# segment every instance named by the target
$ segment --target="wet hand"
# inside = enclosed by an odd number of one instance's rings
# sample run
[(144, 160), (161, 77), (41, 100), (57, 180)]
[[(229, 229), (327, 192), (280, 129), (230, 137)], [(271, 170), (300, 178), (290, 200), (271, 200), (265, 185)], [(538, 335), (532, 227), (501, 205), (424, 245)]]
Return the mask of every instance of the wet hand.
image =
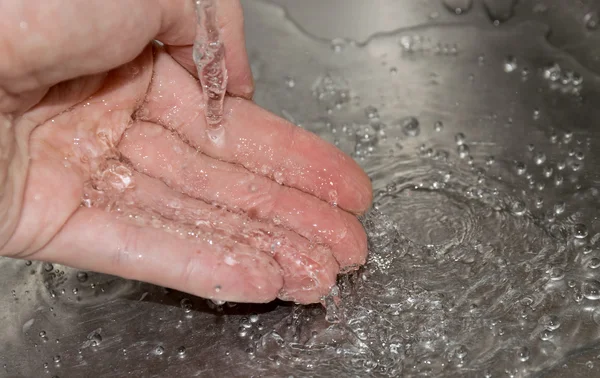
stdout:
[[(230, 78), (225, 106), (224, 126), (219, 132), (207, 129), (201, 105), (202, 98), (191, 58), (195, 16), (191, 1), (156, 1), (153, 8), (144, 1), (69, 2), (56, 0), (30, 11), (20, 4), (1, 4), (2, 14), (12, 14), (13, 26), (1, 36), (9, 54), (0, 67), (1, 152), (0, 253), (6, 256), (42, 260), (158, 284), (215, 300), (263, 302), (278, 298), (306, 303), (315, 302), (334, 284), (337, 273), (365, 263), (366, 237), (354, 214), (364, 212), (371, 202), (370, 180), (350, 158), (317, 137), (266, 112), (248, 100), (254, 88), (243, 42), (241, 10), (237, 2), (221, 0), (219, 6)], [(146, 44), (153, 38), (160, 39), (166, 47)]]

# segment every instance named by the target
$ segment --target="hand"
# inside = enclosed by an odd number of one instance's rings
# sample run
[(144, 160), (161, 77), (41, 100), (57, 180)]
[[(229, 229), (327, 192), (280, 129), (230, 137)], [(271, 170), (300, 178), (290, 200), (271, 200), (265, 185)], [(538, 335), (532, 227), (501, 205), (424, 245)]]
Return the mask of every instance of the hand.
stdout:
[[(315, 136), (274, 116), (250, 102), (253, 84), (245, 50), (241, 9), (237, 0), (220, 0), (218, 18), (223, 30), (229, 79), (222, 134), (207, 130), (201, 103), (202, 99), (191, 56), (196, 20), (191, 0), (52, 0), (35, 4), (20, 1), (0, 2), (0, 13), (11, 24), (0, 27), (0, 185), (0, 255), (46, 261), (153, 283), (220, 301), (265, 302), (278, 298), (305, 303), (317, 302), (335, 282), (337, 274), (365, 263), (367, 237), (354, 215), (368, 209), (372, 195), (369, 179), (349, 157)], [(152, 39), (158, 39), (165, 45), (148, 44)]]

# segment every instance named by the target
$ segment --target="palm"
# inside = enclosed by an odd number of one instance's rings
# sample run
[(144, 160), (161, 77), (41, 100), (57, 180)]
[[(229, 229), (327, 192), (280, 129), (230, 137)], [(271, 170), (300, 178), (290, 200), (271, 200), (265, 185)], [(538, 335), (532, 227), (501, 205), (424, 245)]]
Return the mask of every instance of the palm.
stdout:
[[(28, 115), (31, 119), (48, 119), (33, 132), (30, 141), (30, 164), (21, 220), (12, 243), (26, 256), (155, 283), (214, 299), (240, 301), (267, 301), (278, 297), (305, 303), (317, 301), (334, 282), (338, 271), (364, 262), (366, 247), (364, 231), (354, 216), (340, 208), (355, 212), (364, 211), (371, 198), (369, 181), (348, 158), (315, 137), (278, 119), (245, 100), (227, 99), (224, 133), (212, 138), (205, 128), (198, 85), (194, 79), (164, 52), (153, 54), (149, 49), (133, 62), (103, 76), (80, 79), (52, 90), (42, 104)], [(319, 198), (337, 203), (340, 207), (333, 207)]]

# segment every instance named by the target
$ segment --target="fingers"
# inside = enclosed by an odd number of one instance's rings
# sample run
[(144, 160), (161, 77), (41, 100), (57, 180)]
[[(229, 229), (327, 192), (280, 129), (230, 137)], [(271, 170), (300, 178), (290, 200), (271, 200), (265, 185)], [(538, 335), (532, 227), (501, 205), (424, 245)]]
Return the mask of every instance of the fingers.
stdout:
[(362, 213), (370, 206), (372, 195), (370, 180), (358, 165), (349, 157), (315, 135), (297, 127), (271, 114), (248, 101), (230, 98), (226, 100), (225, 131), (216, 142), (207, 135), (205, 119), (200, 106), (202, 99), (196, 82), (166, 54), (159, 52), (155, 58), (155, 77), (149, 89), (147, 100), (141, 110), (141, 118), (155, 122), (175, 131), (185, 140), (211, 157), (240, 165), (251, 171), (271, 178), (282, 184), (309, 193), (354, 213)]
[(133, 225), (125, 219), (120, 219), (117, 214), (91, 208), (80, 208), (64, 226), (62, 231), (35, 257), (45, 261), (51, 261), (82, 269), (105, 273), (164, 286), (207, 298), (228, 301), (261, 303), (275, 299), (283, 285), (281, 270), (272, 257), (240, 243), (227, 243), (224, 239), (215, 244), (212, 234), (192, 240), (148, 227)]
[(173, 221), (181, 228), (189, 227), (190, 232), (206, 235), (219, 235), (271, 255), (281, 268), (283, 280), (283, 286), (278, 295), (280, 299), (294, 301), (300, 303), (314, 303), (329, 292), (330, 288), (334, 285), (339, 268), (329, 249), (321, 245), (313, 245), (306, 239), (293, 232), (265, 223), (250, 219), (243, 214), (231, 212), (192, 198), (171, 189), (160, 181), (136, 172), (134, 178), (136, 186), (124, 201), (146, 211), (150, 211), (160, 218)]
[(170, 187), (189, 196), (227, 207), (233, 211), (241, 210), (253, 217), (262, 220), (272, 220), (278, 224), (295, 232), (316, 243), (323, 243), (331, 247), (333, 253), (341, 268), (363, 264), (366, 257), (366, 236), (360, 224), (353, 215), (335, 208), (312, 196), (292, 188), (282, 186), (271, 180), (252, 173), (241, 167), (210, 158), (198, 152), (163, 127), (150, 123), (139, 122), (135, 124), (125, 133), (118, 147), (120, 151), (133, 165), (136, 170), (160, 179)]
[[(6, 1), (0, 2), (0, 13), (5, 21), (0, 28), (0, 88), (5, 92), (3, 96), (14, 95), (53, 85), (62, 81), (85, 75), (95, 74), (115, 68), (134, 59), (153, 39), (157, 38), (167, 45), (182, 46), (191, 46), (194, 40), (196, 19), (193, 1), (189, 0), (93, 0), (89, 1), (49, 0), (40, 2)], [(220, 0), (219, 5), (219, 22), (222, 26), (230, 74), (231, 92), (241, 95), (251, 95), (253, 85), (244, 45), (243, 20), (238, 0)]]

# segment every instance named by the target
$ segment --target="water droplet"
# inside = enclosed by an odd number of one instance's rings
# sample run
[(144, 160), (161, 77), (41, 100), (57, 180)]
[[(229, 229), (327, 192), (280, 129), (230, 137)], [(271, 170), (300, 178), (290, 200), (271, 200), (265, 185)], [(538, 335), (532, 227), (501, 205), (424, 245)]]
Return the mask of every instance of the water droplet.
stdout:
[(56, 364), (59, 364), (61, 361), (61, 356), (59, 355), (55, 355), (53, 359)]
[(42, 330), (42, 331), (39, 332), (39, 335), (41, 338), (45, 338), (46, 336), (46, 332)]
[(487, 156), (485, 160), (485, 164), (489, 166), (493, 165), (495, 162), (495, 157), (493, 156)]
[(576, 224), (573, 230), (575, 238), (582, 239), (587, 237), (588, 236), (588, 232), (587, 227), (583, 224)]
[(47, 262), (43, 264), (43, 267), (46, 272), (50, 272), (54, 269), (53, 264), (49, 263), (47, 263)]
[(595, 257), (589, 260), (588, 267), (591, 269), (596, 269), (600, 267), (600, 258)]
[(250, 322), (251, 323), (257, 323), (259, 321), (259, 317), (258, 314), (251, 314), (248, 319)]
[(294, 88), (296, 85), (295, 79), (289, 76), (285, 78), (285, 83), (288, 88)]
[(186, 314), (187, 313), (191, 312), (192, 308), (192, 304), (191, 300), (187, 298), (183, 298), (180, 302), (180, 305)]
[(504, 61), (504, 70), (505, 72), (510, 73), (514, 71), (518, 68), (517, 59), (513, 56), (507, 56)]
[(543, 207), (544, 201), (545, 200), (541, 197), (537, 197), (535, 200), (535, 207), (539, 209)]
[(550, 340), (553, 336), (553, 335), (552, 331), (548, 330), (549, 329), (544, 329), (540, 334), (540, 339), (545, 341)]
[(544, 167), (542, 172), (543, 174), (546, 178), (550, 178), (552, 176), (553, 172), (553, 168), (549, 166), (545, 166), (547, 167)]
[(525, 362), (530, 359), (530, 353), (529, 348), (526, 347), (522, 347), (518, 350), (517, 355), (520, 361)]
[(484, 0), (483, 2), (488, 16), (495, 25), (506, 22), (513, 16), (514, 12), (514, 8), (518, 0)]
[(403, 133), (408, 136), (415, 137), (419, 135), (420, 133), (420, 127), (418, 119), (414, 117), (410, 116), (401, 120), (399, 122), (402, 127)]
[(590, 281), (585, 281), (582, 286), (582, 293), (584, 297), (590, 300), (599, 300), (600, 298), (600, 282), (593, 280), (588, 280)]
[(457, 151), (459, 155), (460, 158), (463, 159), (469, 156), (470, 152), (468, 145), (464, 144), (462, 144), (457, 147)]
[(467, 356), (468, 352), (467, 348), (463, 345), (461, 345), (457, 347), (455, 351), (456, 356), (460, 359), (464, 359)]
[(518, 175), (522, 175), (526, 173), (527, 167), (525, 163), (520, 161), (516, 161), (518, 162), (515, 162), (515, 168), (516, 172)]
[(541, 152), (538, 152), (534, 157), (534, 161), (536, 165), (541, 165), (545, 162), (547, 158), (545, 154)]
[(561, 175), (556, 175), (554, 181), (555, 186), (561, 186), (563, 184), (564, 180), (563, 176)]
[(516, 200), (512, 202), (510, 206), (511, 210), (515, 215), (519, 215), (519, 216), (524, 214), (526, 210), (526, 207), (524, 202), (519, 200)]
[(564, 278), (565, 272), (564, 274), (564, 269), (560, 267), (554, 267), (550, 269), (550, 279), (556, 281), (561, 280)]
[(225, 305), (226, 301), (214, 299), (210, 299), (210, 303), (211, 301), (214, 305), (219, 306)]
[(179, 348), (178, 346), (177, 353), (179, 357), (184, 357), (186, 354), (186, 348), (184, 346), (180, 346)]
[(160, 345), (158, 346), (154, 349), (154, 353), (157, 355), (162, 355), (164, 352), (164, 347)]
[(472, 0), (443, 0), (443, 3), (448, 10), (458, 15), (460, 15), (466, 13), (472, 8), (473, 2)]
[(583, 19), (585, 27), (589, 30), (596, 30), (598, 27), (600, 23), (600, 19), (597, 11), (591, 11), (586, 14)]
[(340, 53), (344, 50), (348, 43), (347, 41), (341, 38), (336, 38), (331, 41), (331, 49), (336, 53)]
[(219, 293), (221, 291), (222, 287), (220, 285), (216, 285), (214, 289), (215, 292)]
[(28, 260), (26, 260), (25, 263), (26, 266), (31, 266), (32, 265), (32, 261)]
[(100, 345), (102, 341), (102, 337), (99, 332), (100, 331), (96, 330), (89, 334), (87, 338), (91, 341), (91, 345), (92, 347), (96, 347)]
[(544, 315), (538, 320), (538, 324), (542, 326), (547, 330), (551, 331), (555, 330), (559, 328), (561, 324), (559, 319), (558, 316), (554, 315)]
[(85, 272), (82, 271), (78, 272), (76, 276), (78, 281), (84, 283), (82, 282), (86, 282), (88, 279), (88, 274)]
[(439, 132), (443, 131), (444, 126), (442, 122), (440, 121), (436, 121), (434, 124), (434, 131)]
[(594, 363), (593, 362), (588, 360), (586, 363), (586, 367), (590, 369), (592, 369), (594, 367)]
[(455, 141), (457, 145), (461, 145), (465, 144), (466, 137), (465, 136), (463, 133), (460, 132), (455, 135)]

